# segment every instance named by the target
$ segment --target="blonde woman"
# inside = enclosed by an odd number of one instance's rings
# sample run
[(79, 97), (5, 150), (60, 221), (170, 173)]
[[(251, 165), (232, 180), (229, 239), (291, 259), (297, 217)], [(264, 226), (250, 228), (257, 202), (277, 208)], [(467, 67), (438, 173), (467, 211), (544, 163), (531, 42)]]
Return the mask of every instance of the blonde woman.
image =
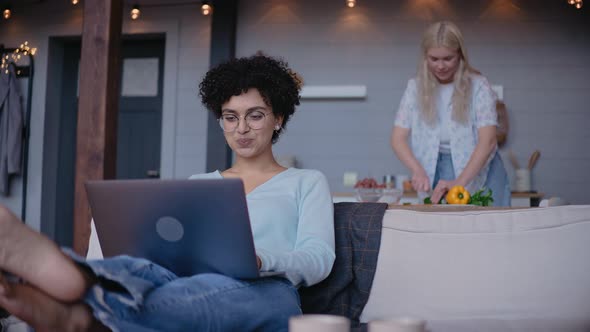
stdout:
[(428, 27), (423, 36), (421, 57), (416, 78), (410, 79), (398, 110), (391, 138), (392, 147), (397, 156), (412, 172), (411, 182), (413, 187), (418, 192), (432, 192), (432, 202), (438, 202), (453, 185), (462, 185), (472, 193), (480, 188), (489, 188), (493, 191), (494, 206), (510, 206), (510, 191), (506, 172), (497, 150), (496, 130), (497, 124), (496, 97), (485, 77), (470, 65), (464, 44), (462, 35), (456, 24), (444, 21), (435, 23)]

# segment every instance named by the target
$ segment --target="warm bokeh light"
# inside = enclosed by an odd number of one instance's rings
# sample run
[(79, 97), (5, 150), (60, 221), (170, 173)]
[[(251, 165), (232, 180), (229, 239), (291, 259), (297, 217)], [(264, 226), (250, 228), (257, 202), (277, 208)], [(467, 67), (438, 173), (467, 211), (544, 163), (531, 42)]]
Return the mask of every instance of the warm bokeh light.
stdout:
[(346, 0), (346, 5), (350, 8), (351, 8), (355, 7), (356, 3), (356, 0)]
[(141, 13), (139, 6), (136, 5), (132, 7), (130, 14), (132, 20), (137, 20), (139, 17)]
[(7, 8), (3, 10), (3, 15), (4, 19), (8, 20), (9, 18), (10, 20), (11, 14), (11, 10)]
[(72, 5), (77, 5), (79, 2), (79, 0), (71, 0)]
[(211, 14), (213, 10), (212, 6), (206, 3), (203, 3), (201, 7), (201, 10), (202, 14), (206, 16)]
[(581, 1), (575, 3), (575, 6), (577, 9), (581, 9), (583, 5), (583, 1), (579, 0)]
[[(23, 42), (25, 43), (20, 44), (20, 47), (11, 52), (4, 55), (0, 58), (0, 74), (4, 73), (5, 74), (9, 74), (8, 67), (11, 62), (12, 64), (18, 65), (22, 58), (22, 55), (26, 56), (30, 54), (34, 56), (38, 48), (30, 47), (28, 41)], [(21, 74), (18, 70), (16, 74)]]
[(576, 3), (576, 0), (568, 0), (568, 4), (573, 5)]

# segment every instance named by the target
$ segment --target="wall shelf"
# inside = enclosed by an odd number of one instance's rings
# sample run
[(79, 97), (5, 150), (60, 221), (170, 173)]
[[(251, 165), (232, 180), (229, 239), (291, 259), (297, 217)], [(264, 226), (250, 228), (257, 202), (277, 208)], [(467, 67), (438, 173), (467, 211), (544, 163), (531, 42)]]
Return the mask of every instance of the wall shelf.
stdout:
[(366, 98), (367, 94), (367, 90), (366, 86), (362, 85), (319, 85), (313, 86), (305, 86), (302, 88), (301, 95), (302, 99), (362, 99)]

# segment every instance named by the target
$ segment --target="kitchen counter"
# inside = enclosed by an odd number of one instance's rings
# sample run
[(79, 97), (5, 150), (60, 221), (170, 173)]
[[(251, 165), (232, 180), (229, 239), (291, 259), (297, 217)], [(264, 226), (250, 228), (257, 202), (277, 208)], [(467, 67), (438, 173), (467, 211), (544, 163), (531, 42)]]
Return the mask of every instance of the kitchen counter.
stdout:
[[(544, 197), (544, 193), (530, 192), (511, 192), (511, 207), (525, 207), (538, 206), (540, 201)], [(334, 203), (341, 202), (357, 202), (356, 196), (354, 192), (334, 192), (332, 194)], [(423, 202), (419, 202), (416, 191), (409, 192), (405, 191), (400, 201), (400, 204), (408, 203), (413, 204), (420, 204)]]

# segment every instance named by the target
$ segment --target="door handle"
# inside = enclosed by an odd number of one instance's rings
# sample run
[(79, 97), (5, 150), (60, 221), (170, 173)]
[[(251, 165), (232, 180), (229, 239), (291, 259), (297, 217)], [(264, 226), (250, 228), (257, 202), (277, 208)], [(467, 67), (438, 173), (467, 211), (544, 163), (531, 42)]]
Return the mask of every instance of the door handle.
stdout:
[(146, 173), (147, 177), (150, 178), (160, 178), (160, 174), (159, 170), (147, 170)]

